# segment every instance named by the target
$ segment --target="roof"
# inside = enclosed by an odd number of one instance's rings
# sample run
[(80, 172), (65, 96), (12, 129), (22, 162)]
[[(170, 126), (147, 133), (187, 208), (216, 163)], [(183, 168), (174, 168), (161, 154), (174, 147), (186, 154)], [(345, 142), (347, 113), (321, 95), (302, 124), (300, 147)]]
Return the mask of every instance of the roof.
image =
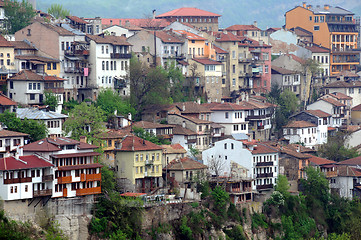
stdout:
[(345, 165), (360, 166), (361, 166), (361, 156), (360, 156), (350, 159), (338, 162), (340, 163), (338, 164)]
[(149, 129), (166, 128), (173, 128), (173, 126), (169, 125), (156, 123), (145, 121), (138, 121), (140, 122), (135, 122), (131, 125), (134, 127), (137, 127), (145, 129)]
[(7, 130), (3, 129), (1, 130), (0, 131), (0, 138), (7, 137), (24, 137), (29, 136), (29, 134), (23, 133), (12, 131)]
[(84, 169), (97, 168), (101, 168), (102, 166), (101, 164), (97, 163), (94, 163), (90, 164), (80, 164), (74, 165), (60, 166), (59, 165), (58, 170), (65, 171), (73, 170)]
[(184, 158), (172, 160), (167, 166), (167, 170), (176, 170), (181, 171), (185, 170), (204, 169), (208, 168), (207, 166), (199, 162), (188, 157), (184, 157)]
[(163, 152), (170, 154), (184, 153), (188, 153), (187, 152), (178, 142), (177, 144), (169, 145), (161, 145), (162, 149), (163, 147)]
[(190, 121), (196, 124), (209, 124), (213, 122), (205, 120), (204, 120), (197, 118), (184, 115), (174, 114), (168, 114), (171, 115), (176, 115), (180, 117)]
[(360, 104), (354, 107), (350, 109), (353, 111), (361, 111), (361, 104)]
[(306, 60), (299, 57), (293, 54), (286, 54), (287, 56), (292, 58), (294, 60), (300, 63), (301, 64), (305, 64), (306, 62)]
[[(158, 37), (162, 42), (167, 43), (176, 43), (183, 44), (184, 42), (182, 40), (175, 36), (165, 31), (155, 31), (156, 35), (156, 37)], [(149, 33), (154, 34), (154, 32), (152, 31)]]
[(217, 17), (221, 17), (221, 15), (210, 12), (196, 8), (190, 7), (185, 7), (176, 9), (173, 10), (156, 16), (156, 18), (161, 18), (183, 16), (204, 16)]
[(33, 72), (29, 70), (22, 70), (16, 74), (12, 77), (11, 76), (10, 80), (31, 81), (65, 81), (65, 79), (58, 77), (54, 76), (40, 75)]
[(254, 154), (258, 154), (273, 153), (277, 153), (278, 151), (277, 149), (266, 144), (258, 142), (255, 146), (254, 144), (254, 150), (251, 151), (253, 155)]
[(304, 47), (314, 53), (330, 53), (330, 49), (314, 44), (310, 45), (312, 46), (306, 46)]
[(334, 161), (323, 158), (315, 156), (310, 154), (305, 154), (310, 158), (308, 160), (313, 163), (317, 165), (332, 164), (337, 163)]
[(295, 34), (299, 36), (308, 37), (312, 37), (313, 35), (313, 33), (301, 27), (297, 26), (296, 28), (291, 28), (290, 30), (294, 31)]
[(30, 45), (28, 42), (22, 41), (11, 41), (11, 43), (14, 47), (16, 49), (31, 50), (36, 50), (36, 48), (35, 47)]
[(222, 63), (211, 59), (205, 58), (194, 58), (191, 60), (193, 60), (203, 65), (222, 65)]
[(0, 37), (0, 47), (8, 47), (13, 48), (14, 46), (10, 43), (12, 42), (7, 41), (1, 34)]
[(16, 106), (17, 104), (17, 103), (13, 101), (5, 95), (2, 93), (0, 93), (0, 106)]
[(350, 167), (351, 166), (338, 165), (337, 168), (337, 176), (345, 176), (360, 177), (361, 175), (361, 170), (356, 168)]
[(332, 115), (321, 110), (306, 110), (304, 111), (310, 114), (320, 118), (329, 117)]
[(242, 104), (239, 104), (227, 102), (223, 102), (225, 103), (212, 103), (208, 104), (208, 103), (202, 105), (209, 107), (208, 108), (212, 111), (231, 111), (248, 110), (249, 108), (250, 107), (246, 107)]
[(32, 61), (32, 60), (35, 61), (45, 62), (47, 63), (60, 62), (60, 60), (58, 59), (56, 59), (44, 57), (33, 55), (19, 55), (15, 56), (16, 59)]
[(228, 51), (227, 51), (222, 48), (215, 45), (213, 45), (213, 48), (217, 54), (228, 54)]
[(230, 32), (223, 32), (219, 33), (216, 33), (215, 36), (215, 40), (218, 42), (239, 42), (240, 40), (241, 39), (237, 37), (237, 36)]
[(283, 127), (286, 128), (301, 128), (312, 127), (316, 127), (316, 125), (312, 123), (305, 121), (291, 121), (285, 126)]
[(66, 16), (66, 18), (70, 19), (72, 21), (82, 24), (88, 24), (88, 22), (83, 19), (76, 16)]
[(136, 136), (127, 136), (121, 143), (120, 147), (116, 150), (119, 151), (132, 151), (130, 152), (139, 151), (147, 151), (158, 150), (162, 150), (162, 147), (159, 146), (149, 141), (143, 139)]
[(182, 114), (200, 113), (209, 113), (211, 112), (208, 108), (203, 105), (194, 102), (190, 102), (191, 101), (187, 102), (178, 102), (173, 104), (180, 109), (181, 109)]
[(291, 70), (280, 67), (274, 66), (272, 64), (271, 68), (272, 70), (272, 74), (276, 74), (278, 73), (284, 75), (288, 75), (298, 73), (295, 71)]
[(19, 159), (18, 159), (14, 157), (9, 157), (1, 158), (0, 161), (0, 170), (6, 171), (7, 170), (27, 169), (40, 168), (52, 167), (54, 165), (47, 161), (37, 156), (33, 155), (30, 155), (26, 156), (19, 156)]
[(138, 197), (146, 195), (146, 193), (140, 193), (126, 192), (127, 193), (120, 194), (120, 196), (129, 197)]
[(36, 108), (17, 108), (16, 111), (17, 117), (19, 117), (21, 119), (25, 119), (25, 118), (29, 119), (40, 120), (59, 119), (64, 119), (68, 117), (67, 115), (66, 115), (51, 111), (46, 111), (40, 110)]
[(197, 133), (189, 129), (185, 128), (181, 127), (183, 126), (177, 125), (172, 125), (174, 126), (173, 131), (173, 135), (184, 135), (186, 136), (197, 135)]
[(338, 107), (345, 106), (346, 106), (346, 105), (332, 98), (323, 98), (319, 100), (322, 100), (331, 104)]
[(88, 143), (83, 143), (79, 141), (64, 137), (58, 137), (56, 138), (45, 138), (29, 144), (23, 146), (23, 150), (29, 152), (51, 152), (60, 151), (61, 147), (59, 146), (72, 145), (76, 145), (79, 150), (91, 149), (95, 149), (99, 147)]
[(61, 36), (73, 36), (76, 35), (72, 32), (68, 30), (67, 30), (64, 28), (53, 24), (44, 22), (39, 22), (38, 20), (38, 24), (39, 23), (53, 31), (54, 31), (60, 35)]
[(207, 39), (193, 33), (183, 30), (173, 30), (173, 31), (182, 35), (185, 35), (188, 40), (203, 41), (207, 40)]
[[(164, 19), (152, 19), (146, 18), (142, 19), (126, 18), (120, 18), (122, 19), (116, 18), (101, 18), (102, 24), (109, 25), (111, 24), (111, 20), (113, 25), (119, 25), (123, 27), (127, 28), (127, 26), (135, 26), (143, 28), (163, 28), (169, 25), (171, 23), (170, 22)], [(135, 29), (138, 30), (140, 29)]]
[(55, 159), (64, 158), (78, 157), (93, 156), (98, 156), (101, 154), (97, 152), (77, 152), (79, 153), (75, 153), (61, 154), (51, 155), (52, 158), (57, 158)]
[(328, 88), (352, 88), (357, 87), (357, 88), (361, 87), (361, 82), (359, 81), (337, 81), (330, 83), (323, 87)]
[(122, 46), (125, 45), (130, 46), (131, 44), (126, 41), (126, 37), (122, 36), (103, 35), (102, 36), (96, 35), (86, 35), (86, 37), (94, 41), (99, 44), (109, 44), (118, 46)]
[(339, 100), (352, 100), (353, 98), (349, 96), (348, 96), (345, 94), (338, 92), (334, 92), (332, 93), (331, 93), (325, 95), (329, 95)]
[(132, 130), (130, 126), (129, 127), (125, 127), (118, 130), (110, 130), (106, 132), (98, 134), (101, 139), (120, 139), (128, 135), (131, 135), (131, 130)]
[(257, 27), (253, 25), (233, 25), (229, 27), (224, 30), (231, 31), (250, 31), (254, 30), (252, 31), (259, 30), (259, 31), (261, 30)]
[(311, 6), (309, 10), (310, 10), (315, 14), (321, 14), (326, 15), (331, 14), (350, 15), (354, 15), (353, 13), (349, 11), (337, 6), (336, 7), (328, 6), (330, 7), (326, 10), (323, 6), (315, 5), (317, 6)]

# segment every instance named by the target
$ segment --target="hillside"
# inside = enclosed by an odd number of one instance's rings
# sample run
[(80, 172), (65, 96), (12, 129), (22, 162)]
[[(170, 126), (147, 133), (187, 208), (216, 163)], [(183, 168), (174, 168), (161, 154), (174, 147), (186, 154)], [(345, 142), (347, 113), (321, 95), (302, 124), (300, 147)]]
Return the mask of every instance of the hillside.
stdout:
[[(195, 7), (223, 15), (220, 21), (220, 27), (227, 27), (234, 24), (250, 24), (256, 20), (260, 28), (273, 27), (281, 27), (284, 23), (284, 13), (297, 5), (303, 4), (301, 0), (268, 0), (246, 1), (213, 0), (209, 1), (205, 0), (190, 0), (186, 1), (178, 0), (162, 0), (156, 1), (142, 0), (122, 0), (124, 1), (110, 0), (101, 1), (95, 0), (86, 0), (80, 1), (64, 0), (60, 2), (65, 8), (70, 10), (73, 15), (88, 17), (93, 17), (98, 16), (102, 17), (123, 18), (142, 18), (151, 15), (154, 8), (160, 14), (176, 8), (185, 7)], [(361, 1), (353, 0), (329, 0), (327, 3), (333, 6), (340, 6), (346, 9), (354, 12), (356, 16), (361, 15)], [(59, 3), (59, 1), (53, 0), (37, 0), (37, 8), (44, 11), (53, 3)], [(317, 5), (321, 5), (325, 3), (324, 1), (317, 0), (307, 1), (307, 4)]]

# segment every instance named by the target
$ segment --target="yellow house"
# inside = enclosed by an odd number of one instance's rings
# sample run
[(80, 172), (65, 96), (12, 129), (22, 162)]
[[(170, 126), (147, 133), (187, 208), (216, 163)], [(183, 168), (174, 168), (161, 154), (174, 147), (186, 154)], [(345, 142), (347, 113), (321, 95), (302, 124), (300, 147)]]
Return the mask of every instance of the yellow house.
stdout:
[(188, 47), (188, 57), (191, 58), (210, 58), (214, 60), (216, 59), (216, 56), (215, 51), (211, 46), (207, 39), (193, 33), (183, 30), (174, 30), (174, 32), (181, 35), (187, 39)]
[(1, 67), (0, 74), (0, 85), (6, 84), (7, 75), (10, 73), (16, 73), (15, 69), (14, 58), (14, 46), (2, 36), (0, 34), (0, 69)]
[(155, 188), (163, 186), (162, 171), (162, 147), (150, 142), (135, 136), (126, 136), (115, 150), (115, 169), (117, 178), (118, 178), (124, 191), (143, 192), (147, 193), (155, 189)]
[(305, 2), (302, 6), (298, 6), (286, 12), (285, 16), (286, 18), (286, 29), (290, 29), (300, 27), (312, 33), (313, 37), (313, 42), (327, 48), (331, 49), (330, 64), (330, 71), (331, 75), (346, 70), (354, 70), (359, 63), (358, 56), (358, 52), (353, 50), (357, 48), (357, 39), (358, 33), (356, 21), (353, 17), (353, 13), (339, 7), (333, 7), (329, 5), (319, 6), (306, 5)]

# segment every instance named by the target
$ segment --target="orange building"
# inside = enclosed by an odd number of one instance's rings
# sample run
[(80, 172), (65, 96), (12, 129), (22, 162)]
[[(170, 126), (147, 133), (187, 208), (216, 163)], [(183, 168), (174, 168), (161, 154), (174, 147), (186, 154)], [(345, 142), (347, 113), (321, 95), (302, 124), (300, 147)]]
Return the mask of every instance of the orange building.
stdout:
[(354, 14), (351, 12), (339, 7), (334, 7), (327, 5), (322, 6), (316, 5), (318, 6), (306, 5), (305, 2), (302, 6), (298, 6), (286, 12), (285, 16), (286, 20), (286, 28), (288, 29), (300, 27), (312, 33), (314, 43), (318, 44), (327, 48), (331, 49), (330, 58), (330, 71), (331, 75), (346, 70), (353, 70), (359, 64), (357, 46), (357, 38), (358, 34), (356, 22), (353, 16)]

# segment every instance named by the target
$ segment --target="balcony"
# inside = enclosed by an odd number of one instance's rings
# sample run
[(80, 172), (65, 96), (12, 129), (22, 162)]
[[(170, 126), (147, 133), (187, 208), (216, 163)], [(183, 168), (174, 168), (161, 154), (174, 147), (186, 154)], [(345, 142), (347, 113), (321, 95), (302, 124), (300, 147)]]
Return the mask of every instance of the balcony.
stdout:
[(256, 120), (269, 118), (273, 116), (272, 115), (270, 112), (269, 114), (259, 115), (249, 115), (246, 117), (246, 121)]
[(38, 197), (47, 196), (51, 196), (52, 194), (52, 189), (46, 189), (44, 190), (34, 190), (33, 193), (33, 197)]
[(31, 177), (28, 177), (24, 178), (18, 178), (8, 179), (4, 179), (4, 184), (10, 184), (19, 183), (32, 182), (32, 178)]
[(256, 188), (258, 190), (272, 189), (273, 188), (273, 184), (267, 184), (265, 185), (257, 185)]
[(76, 192), (76, 196), (82, 196), (86, 195), (99, 194), (101, 193), (101, 187), (94, 187), (92, 188), (77, 189)]
[(68, 56), (75, 56), (77, 55), (80, 56), (78, 55), (83, 56), (88, 56), (89, 54), (89, 50), (65, 50), (64, 54)]
[(83, 68), (75, 67), (64, 67), (64, 72), (67, 73), (82, 73), (84, 72)]
[(260, 178), (273, 177), (273, 173), (260, 173), (262, 174), (257, 174), (257, 176), (255, 177)]
[(241, 57), (239, 59), (240, 64), (241, 63), (251, 62), (253, 60), (249, 58), (245, 58)]
[(42, 178), (42, 182), (44, 182), (53, 181), (54, 179), (54, 175), (43, 175)]
[(101, 173), (97, 173), (99, 174), (85, 174), (85, 180), (88, 181), (101, 181)]
[(153, 165), (153, 162), (155, 161), (151, 160), (145, 160), (145, 165)]
[(131, 58), (131, 54), (129, 53), (111, 53), (110, 55), (111, 59), (129, 59)]
[(265, 127), (263, 126), (257, 126), (257, 130), (264, 130)]
[(58, 180), (58, 184), (61, 184), (72, 183), (72, 176), (64, 176), (66, 177), (61, 177), (57, 178)]
[(259, 162), (255, 165), (258, 166), (273, 166), (273, 162)]

